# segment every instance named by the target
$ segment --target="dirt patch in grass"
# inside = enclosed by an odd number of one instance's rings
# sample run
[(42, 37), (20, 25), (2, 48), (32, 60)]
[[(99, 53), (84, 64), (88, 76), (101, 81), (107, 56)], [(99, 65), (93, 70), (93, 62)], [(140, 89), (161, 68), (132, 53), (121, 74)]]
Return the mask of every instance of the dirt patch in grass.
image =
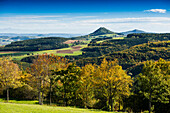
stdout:
[(72, 48), (72, 51), (78, 51), (83, 47), (79, 46), (70, 47)]
[(80, 46), (74, 46), (70, 48), (76, 49), (79, 49), (83, 47)]
[(73, 51), (71, 50), (59, 50), (55, 52), (59, 53), (73, 53)]
[(68, 40), (63, 43), (65, 44), (69, 44), (79, 41), (77, 40)]
[(71, 47), (73, 49), (68, 50), (58, 50), (55, 52), (60, 53), (73, 53), (74, 51), (78, 51), (83, 47), (81, 46), (75, 46)]

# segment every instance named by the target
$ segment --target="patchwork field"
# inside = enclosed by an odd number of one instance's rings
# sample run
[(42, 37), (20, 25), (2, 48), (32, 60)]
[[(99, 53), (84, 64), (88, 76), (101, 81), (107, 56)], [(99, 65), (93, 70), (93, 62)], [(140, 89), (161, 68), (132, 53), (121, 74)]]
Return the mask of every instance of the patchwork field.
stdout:
[(77, 40), (68, 40), (63, 43), (65, 44), (69, 44), (79, 41)]
[(59, 49), (51, 50), (35, 51), (13, 51), (5, 52), (7, 51), (3, 52), (0, 52), (0, 57), (5, 56), (10, 56), (14, 59), (16, 60), (20, 60), (25, 57), (36, 55), (48, 53), (46, 54), (54, 54), (59, 56), (74, 55), (81, 55), (82, 53), (81, 49), (87, 46), (88, 45), (76, 45), (78, 46), (74, 46), (72, 47)]

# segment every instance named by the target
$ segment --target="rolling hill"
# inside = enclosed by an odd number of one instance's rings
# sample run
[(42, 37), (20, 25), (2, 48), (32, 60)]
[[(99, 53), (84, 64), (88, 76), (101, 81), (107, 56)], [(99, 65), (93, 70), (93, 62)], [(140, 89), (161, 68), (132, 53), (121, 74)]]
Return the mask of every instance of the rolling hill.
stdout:
[(135, 29), (134, 30), (123, 32), (121, 33), (125, 35), (136, 33), (148, 33), (146, 32), (141, 30)]
[[(120, 33), (113, 32), (109, 30), (104, 27), (100, 27), (100, 28), (96, 30), (88, 35), (81, 36), (77, 37), (73, 37), (72, 39), (83, 39), (96, 38), (96, 36), (106, 37), (107, 37), (109, 36), (106, 36), (110, 34), (114, 36), (117, 35), (122, 35), (124, 34)], [(101, 35), (102, 35), (103, 36), (101, 36)]]
[(64, 42), (70, 39), (70, 38), (54, 37), (46, 37), (48, 38), (43, 38), (33, 39), (21, 41), (11, 42), (12, 43), (4, 46), (6, 47), (0, 47), (0, 51), (35, 51), (44, 50), (57, 49), (69, 47), (69, 45), (67, 44), (62, 43)]

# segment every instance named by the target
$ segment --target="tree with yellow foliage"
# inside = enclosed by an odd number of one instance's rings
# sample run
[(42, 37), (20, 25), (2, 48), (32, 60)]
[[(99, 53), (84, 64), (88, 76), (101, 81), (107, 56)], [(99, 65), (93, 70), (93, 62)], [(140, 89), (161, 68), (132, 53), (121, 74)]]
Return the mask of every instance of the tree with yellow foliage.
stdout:
[(82, 66), (80, 81), (79, 80), (80, 84), (79, 93), (80, 93), (79, 95), (83, 101), (84, 102), (84, 106), (85, 108), (90, 107), (92, 107), (91, 103), (93, 99), (91, 98), (94, 96), (93, 91), (94, 88), (92, 87), (94, 87), (93, 82), (93, 75), (96, 69), (96, 65), (88, 64), (86, 65), (83, 67)]
[(3, 88), (6, 89), (7, 93), (7, 103), (9, 100), (9, 88), (15, 87), (14, 88), (18, 86), (18, 85), (22, 85), (20, 84), (21, 72), (17, 64), (13, 63), (11, 58), (9, 57), (3, 57), (1, 58), (0, 59), (0, 81)]
[(104, 96), (107, 100), (107, 106), (108, 106), (110, 111), (113, 111), (113, 105), (116, 97), (119, 97), (123, 95), (129, 95), (130, 93), (130, 87), (128, 86), (132, 85), (132, 81), (133, 82), (130, 76), (128, 76), (122, 68), (123, 67), (119, 66), (116, 60), (114, 61), (108, 61), (105, 59), (104, 58), (100, 66), (99, 65), (94, 74), (94, 78), (95, 78), (93, 82), (96, 89), (98, 93), (99, 93)]

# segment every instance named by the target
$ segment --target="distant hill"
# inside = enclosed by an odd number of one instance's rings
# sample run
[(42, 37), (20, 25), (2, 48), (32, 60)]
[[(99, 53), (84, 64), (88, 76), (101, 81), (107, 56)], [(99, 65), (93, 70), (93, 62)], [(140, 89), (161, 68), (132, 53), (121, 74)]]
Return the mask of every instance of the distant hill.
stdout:
[(120, 33), (113, 32), (109, 30), (104, 27), (100, 27), (100, 28), (96, 30), (92, 33), (91, 33), (88, 35), (81, 36), (75, 37), (72, 38), (75, 39), (80, 39), (85, 38), (86, 39), (90, 37), (91, 36), (97, 36), (102, 35), (113, 34), (118, 35), (122, 35), (124, 34)]
[(3, 47), (0, 47), (0, 51), (33, 51), (46, 50), (57, 49), (69, 47), (69, 45), (68, 44), (64, 44), (65, 41), (70, 40), (70, 38), (54, 37), (49, 37), (45, 38), (41, 38), (33, 39), (25, 40), (21, 41), (11, 42), (11, 44), (8, 44)]
[(122, 34), (126, 35), (136, 33), (148, 33), (146, 32), (141, 30), (135, 29), (131, 31), (122, 32)]
[(104, 27), (100, 27), (100, 28), (93, 32), (94, 33), (89, 34), (90, 36), (94, 36), (106, 34), (113, 34), (115, 33), (109, 30)]
[(17, 36), (21, 37), (25, 36), (26, 37), (35, 37), (33, 38), (40, 37), (63, 37), (68, 38), (77, 36), (81, 36), (81, 34), (73, 34), (59, 33), (49, 33), (45, 34), (33, 33), (28, 33), (22, 34), (24, 33), (19, 34), (13, 33), (0, 33), (0, 36), (16, 37), (19, 37)]

